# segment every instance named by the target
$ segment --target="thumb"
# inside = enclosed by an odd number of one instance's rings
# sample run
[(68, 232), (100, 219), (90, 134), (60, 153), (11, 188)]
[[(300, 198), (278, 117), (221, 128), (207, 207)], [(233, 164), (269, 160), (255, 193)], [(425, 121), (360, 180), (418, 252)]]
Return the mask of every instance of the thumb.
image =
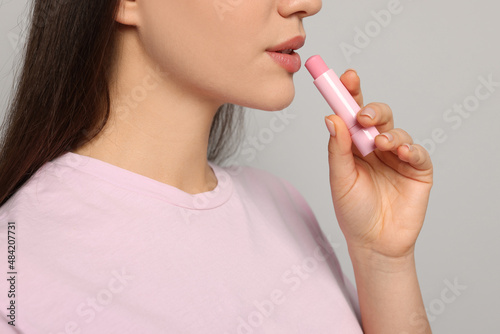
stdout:
[(332, 195), (338, 198), (342, 196), (351, 189), (357, 177), (357, 172), (352, 149), (352, 142), (349, 131), (343, 120), (337, 115), (325, 116), (325, 122), (330, 133), (331, 134), (328, 145), (328, 155), (330, 175), (330, 181), (332, 189)]

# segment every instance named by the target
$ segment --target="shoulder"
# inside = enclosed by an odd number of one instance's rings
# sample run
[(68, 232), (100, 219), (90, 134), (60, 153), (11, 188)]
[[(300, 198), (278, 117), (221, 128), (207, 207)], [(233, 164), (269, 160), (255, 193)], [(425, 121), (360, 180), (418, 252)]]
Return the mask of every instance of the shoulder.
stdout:
[(230, 166), (223, 168), (232, 178), (236, 188), (253, 198), (259, 200), (273, 201), (277, 205), (283, 206), (296, 211), (309, 221), (314, 221), (314, 224), (317, 224), (312, 210), (306, 200), (292, 182), (269, 171), (260, 168), (249, 166)]
[(247, 166), (232, 166), (223, 168), (231, 175), (237, 188), (244, 188), (244, 191), (252, 194), (252, 201), (257, 201), (258, 208), (269, 208), (268, 203), (272, 201), (274, 207), (279, 206), (281, 211), (285, 211), (288, 216), (287, 223), (297, 222), (306, 227), (313, 237), (317, 246), (323, 248), (326, 253), (330, 268), (337, 281), (342, 288), (344, 294), (354, 308), (359, 314), (359, 306), (357, 303), (357, 293), (355, 288), (342, 271), (340, 263), (329, 239), (325, 234), (307, 201), (295, 186), (288, 180), (263, 169)]
[(13, 218), (23, 216), (23, 218), (39, 218), (43, 215), (48, 214), (50, 210), (59, 205), (63, 206), (64, 199), (68, 199), (73, 187), (69, 173), (71, 170), (65, 166), (58, 165), (50, 161), (42, 165), (0, 208), (0, 219), (4, 219), (8, 216)]
[(260, 190), (261, 191), (273, 193), (281, 193), (285, 192), (291, 196), (295, 200), (302, 197), (296, 188), (289, 181), (284, 178), (264, 169), (250, 166), (234, 166), (222, 167), (231, 177), (236, 185), (242, 186), (247, 190), (255, 192)]

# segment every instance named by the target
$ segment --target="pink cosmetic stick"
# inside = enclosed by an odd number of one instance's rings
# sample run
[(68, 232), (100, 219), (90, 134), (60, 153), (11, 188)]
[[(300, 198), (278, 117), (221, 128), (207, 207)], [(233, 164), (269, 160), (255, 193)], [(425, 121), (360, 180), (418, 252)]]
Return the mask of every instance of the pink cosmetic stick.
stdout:
[(362, 127), (357, 121), (356, 116), (361, 108), (359, 106), (343, 84), (333, 70), (328, 67), (319, 55), (311, 56), (306, 62), (305, 66), (313, 77), (315, 85), (323, 96), (334, 112), (337, 115), (345, 122), (349, 130), (352, 140), (364, 157), (376, 149), (374, 139), (380, 132), (373, 126), (366, 128)]

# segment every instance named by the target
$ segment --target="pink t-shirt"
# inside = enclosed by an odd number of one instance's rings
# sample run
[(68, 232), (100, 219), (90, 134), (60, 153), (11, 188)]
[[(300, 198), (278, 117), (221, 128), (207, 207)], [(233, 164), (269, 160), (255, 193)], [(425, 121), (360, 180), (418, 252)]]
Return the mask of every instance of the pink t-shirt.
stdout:
[[(353, 286), (343, 274), (333, 250), (306, 201), (288, 181), (263, 170), (246, 166), (223, 167), (210, 163), (219, 183), (213, 191), (192, 195), (174, 187), (93, 158), (68, 152), (43, 166), (0, 208), (0, 268), (3, 277), (0, 281), (0, 333), (211, 333), (224, 334), (361, 333), (357, 295)], [(8, 324), (14, 318), (15, 327)]]

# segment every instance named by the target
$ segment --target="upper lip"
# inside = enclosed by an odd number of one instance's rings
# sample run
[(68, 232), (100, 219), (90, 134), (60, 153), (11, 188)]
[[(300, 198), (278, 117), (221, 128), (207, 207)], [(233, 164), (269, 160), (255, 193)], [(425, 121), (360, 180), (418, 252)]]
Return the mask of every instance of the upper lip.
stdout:
[(265, 51), (274, 52), (286, 50), (295, 50), (299, 49), (304, 46), (305, 42), (305, 36), (297, 36), (285, 42), (270, 48)]

